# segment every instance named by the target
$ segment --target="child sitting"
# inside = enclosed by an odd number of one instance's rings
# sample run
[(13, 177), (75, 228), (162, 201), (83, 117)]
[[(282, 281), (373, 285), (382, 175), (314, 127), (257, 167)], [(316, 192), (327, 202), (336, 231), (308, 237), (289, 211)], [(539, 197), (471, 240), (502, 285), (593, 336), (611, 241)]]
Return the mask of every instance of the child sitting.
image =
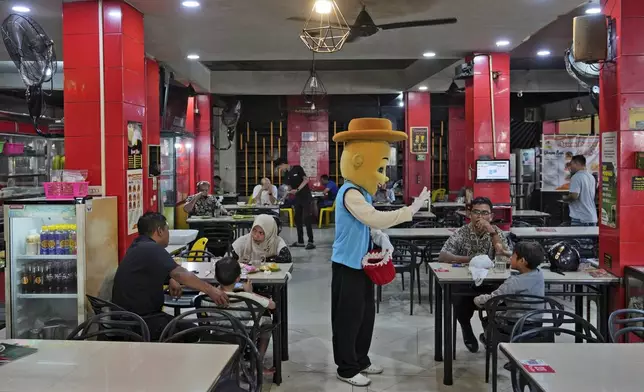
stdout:
[[(225, 310), (234, 317), (239, 318), (246, 318), (251, 316), (250, 311), (238, 311), (232, 310), (236, 307), (247, 307), (246, 303), (242, 301), (238, 302), (233, 301), (235, 297), (250, 299), (258, 303), (263, 307), (270, 310), (276, 309), (276, 304), (270, 299), (253, 293), (253, 288), (250, 279), (243, 283), (243, 291), (236, 291), (235, 286), (240, 282), (241, 276), (241, 267), (239, 262), (229, 257), (221, 258), (216, 264), (215, 269), (215, 278), (219, 283), (221, 289), (229, 295), (233, 300)], [(270, 332), (262, 332), (259, 339), (258, 350), (262, 361), (267, 349), (270, 338)], [(260, 326), (272, 324), (272, 319), (268, 316), (262, 316), (260, 320)]]
[[(496, 290), (489, 294), (480, 295), (474, 298), (474, 303), (479, 307), (484, 307), (485, 303), (492, 298), (497, 296), (515, 294), (521, 294), (544, 297), (545, 293), (545, 285), (543, 273), (537, 268), (544, 260), (544, 252), (543, 248), (539, 243), (533, 242), (518, 242), (515, 247), (511, 259), (511, 268), (519, 271), (519, 275), (512, 275)], [(534, 305), (524, 305), (538, 310), (542, 308), (543, 304), (536, 304)], [(506, 312), (505, 317), (520, 318), (522, 314), (516, 314), (508, 315)], [(485, 330), (487, 327), (487, 319), (483, 319), (483, 326)], [(484, 340), (483, 333), (480, 340)]]

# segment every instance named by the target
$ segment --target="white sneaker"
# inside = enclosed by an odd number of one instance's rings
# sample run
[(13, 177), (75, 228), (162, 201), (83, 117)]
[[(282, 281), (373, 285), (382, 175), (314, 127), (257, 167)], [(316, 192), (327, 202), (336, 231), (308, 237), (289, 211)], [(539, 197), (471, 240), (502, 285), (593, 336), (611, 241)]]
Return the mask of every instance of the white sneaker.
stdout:
[(370, 385), (371, 381), (370, 379), (359, 373), (354, 376), (350, 378), (344, 378), (337, 374), (336, 375), (338, 379), (354, 386), (360, 387), (364, 387)]
[(361, 373), (368, 374), (379, 374), (383, 373), (384, 370), (383, 367), (371, 364), (370, 366), (362, 370)]

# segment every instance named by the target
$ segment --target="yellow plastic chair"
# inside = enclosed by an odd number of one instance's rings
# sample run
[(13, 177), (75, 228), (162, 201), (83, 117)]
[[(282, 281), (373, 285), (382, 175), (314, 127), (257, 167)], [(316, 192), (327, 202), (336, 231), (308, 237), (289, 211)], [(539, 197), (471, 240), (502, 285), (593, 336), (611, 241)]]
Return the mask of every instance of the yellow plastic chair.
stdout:
[(280, 215), (282, 212), (286, 212), (288, 214), (289, 220), (289, 225), (290, 227), (294, 227), (294, 212), (292, 208), (280, 208)]
[(440, 188), (433, 191), (432, 192), (432, 202), (442, 201), (445, 199), (446, 193), (446, 189), (442, 188)]
[[(197, 253), (203, 255), (202, 251), (203, 252), (206, 251), (206, 245), (208, 242), (208, 238), (203, 237), (203, 238), (198, 239), (193, 245), (190, 250), (187, 260), (191, 262), (203, 261), (205, 259), (203, 257), (197, 258), (196, 256), (198, 255), (191, 253), (195, 251), (201, 253)], [(189, 257), (192, 255), (194, 257)]]
[(321, 209), (320, 208), (319, 217), (319, 228), (322, 228), (323, 222), (323, 218), (327, 227), (330, 223), (330, 216), (335, 210), (335, 200), (333, 204), (331, 207), (325, 207)]

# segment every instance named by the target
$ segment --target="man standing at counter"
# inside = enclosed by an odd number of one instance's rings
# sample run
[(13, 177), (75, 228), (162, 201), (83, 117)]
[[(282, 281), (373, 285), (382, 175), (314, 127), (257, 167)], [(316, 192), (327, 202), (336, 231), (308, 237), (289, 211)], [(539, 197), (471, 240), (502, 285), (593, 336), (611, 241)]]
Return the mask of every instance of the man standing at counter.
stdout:
[(170, 292), (172, 296), (181, 296), (181, 285), (206, 293), (212, 300), (219, 304), (224, 304), (228, 302), (226, 294), (222, 291), (201, 280), (191, 272), (175, 263), (170, 254), (165, 250), (169, 242), (169, 229), (165, 217), (161, 214), (153, 212), (147, 212), (137, 222), (139, 234), (127, 251), (115, 274), (112, 292), (112, 301), (117, 305), (144, 318), (149, 327), (151, 340), (158, 340), (163, 330), (173, 317), (162, 310), (165, 296), (164, 295), (163, 284), (169, 284)]
[(304, 247), (304, 239), (303, 226), (306, 225), (308, 240), (306, 247), (307, 250), (315, 249), (312, 226), (312, 204), (313, 200), (308, 178), (302, 167), (298, 165), (294, 166), (290, 166), (285, 158), (280, 158), (275, 161), (275, 166), (277, 170), (286, 172), (285, 178), (285, 182), (291, 189), (288, 194), (295, 195), (294, 205), (295, 215), (295, 222), (297, 229), (298, 240), (291, 247)]
[(595, 204), (595, 195), (597, 186), (596, 181), (592, 174), (586, 168), (586, 158), (582, 155), (577, 155), (572, 157), (570, 164), (570, 170), (572, 174), (570, 182), (569, 195), (564, 196), (564, 200), (569, 201), (569, 214), (571, 221), (571, 226), (596, 226), (598, 221), (597, 212), (597, 208)]

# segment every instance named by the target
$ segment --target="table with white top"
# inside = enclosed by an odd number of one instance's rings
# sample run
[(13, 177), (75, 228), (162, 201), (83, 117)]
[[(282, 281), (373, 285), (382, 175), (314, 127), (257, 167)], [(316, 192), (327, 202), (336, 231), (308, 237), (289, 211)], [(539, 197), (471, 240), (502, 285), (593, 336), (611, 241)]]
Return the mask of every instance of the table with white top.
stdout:
[[(644, 367), (644, 350), (640, 344), (608, 344), (536, 343), (500, 343), (500, 350), (518, 370), (531, 387), (531, 391), (548, 392), (591, 391), (616, 392), (639, 392), (644, 390), (641, 372)], [(522, 361), (540, 360), (553, 369), (554, 373), (530, 373), (522, 365)], [(592, 368), (588, 368), (588, 361), (592, 361)]]
[(168, 245), (165, 249), (166, 249), (166, 251), (172, 255), (177, 255), (181, 253), (184, 249), (187, 249), (187, 245)]
[(568, 238), (583, 239), (592, 239), (597, 240), (599, 235), (599, 226), (571, 226), (569, 227), (530, 227), (532, 228), (515, 227), (511, 228), (511, 232), (520, 238), (525, 239), (541, 240), (546, 239), (564, 239)]
[[(248, 275), (248, 279), (255, 285), (267, 286), (272, 291), (272, 298), (276, 305), (276, 309), (273, 314), (273, 351), (275, 371), (274, 378), (274, 382), (279, 385), (282, 381), (282, 361), (288, 361), (289, 356), (288, 349), (288, 281), (293, 268), (293, 263), (279, 263), (280, 271), (267, 273), (263, 272), (259, 272)], [(180, 265), (190, 271), (195, 272), (198, 277), (207, 282), (213, 284), (217, 283), (215, 276), (215, 262), (211, 263), (207, 262), (184, 262)]]
[(136, 391), (142, 392), (209, 391), (213, 389), (222, 371), (239, 350), (237, 345), (180, 344), (92, 341), (18, 340), (5, 340), (0, 343), (17, 344), (37, 348), (36, 352), (0, 366), (0, 391), (7, 392), (44, 391), (54, 392), (91, 391), (114, 392), (127, 392)]
[(254, 223), (255, 216), (241, 216), (243, 217), (227, 216), (212, 217), (204, 216), (194, 216), (188, 218), (186, 221), (191, 229), (195, 229), (199, 230), (201, 235), (203, 226), (225, 223), (230, 224), (236, 231), (237, 237), (238, 237), (250, 231), (253, 221)]
[[(547, 220), (552, 216), (548, 213), (543, 212), (534, 210), (513, 210), (512, 215), (513, 220), (523, 221), (527, 223), (534, 222), (536, 221), (539, 225), (543, 226), (547, 226)], [(468, 218), (468, 212), (464, 210), (460, 210), (456, 212), (460, 217)]]
[(229, 205), (222, 205), (228, 211), (234, 211), (245, 210), (252, 211), (254, 215), (260, 213), (264, 213), (264, 211), (275, 211), (279, 212), (280, 206), (279, 204), (273, 205), (249, 204), (240, 205), (236, 204)]
[(428, 211), (419, 211), (413, 215), (413, 219), (414, 221), (421, 220), (426, 220), (435, 219), (436, 215), (432, 212)]
[(465, 208), (466, 204), (463, 202), (447, 201), (449, 202), (435, 202), (431, 203), (431, 206), (436, 209), (454, 209)]
[[(430, 263), (430, 287), (436, 286), (434, 307), (436, 311), (435, 318), (435, 361), (444, 361), (444, 385), (453, 385), (452, 365), (453, 366), (455, 340), (452, 327), (454, 321), (452, 309), (453, 297), (473, 294), (468, 288), (473, 284), (472, 278), (466, 265), (461, 266), (444, 263)], [(620, 284), (620, 278), (608, 273), (600, 276), (593, 276), (587, 271), (556, 273), (546, 268), (542, 268), (546, 285), (574, 285), (574, 292), (567, 292), (547, 291), (546, 296), (575, 296), (575, 313), (583, 318), (583, 297), (596, 297), (598, 306), (598, 329), (603, 336), (607, 336), (608, 330), (608, 312), (610, 300), (609, 295), (609, 287)], [(511, 275), (510, 269), (502, 273), (490, 270), (483, 284), (499, 285)]]

